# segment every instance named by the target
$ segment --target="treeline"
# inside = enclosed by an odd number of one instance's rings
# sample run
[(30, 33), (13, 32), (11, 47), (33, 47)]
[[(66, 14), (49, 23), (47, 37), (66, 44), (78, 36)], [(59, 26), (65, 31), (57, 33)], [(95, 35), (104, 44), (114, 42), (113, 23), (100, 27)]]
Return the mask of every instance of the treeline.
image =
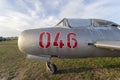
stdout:
[(1, 35), (0, 40), (0, 41), (4, 41), (13, 40), (17, 40), (18, 39), (17, 35), (16, 37), (2, 37)]

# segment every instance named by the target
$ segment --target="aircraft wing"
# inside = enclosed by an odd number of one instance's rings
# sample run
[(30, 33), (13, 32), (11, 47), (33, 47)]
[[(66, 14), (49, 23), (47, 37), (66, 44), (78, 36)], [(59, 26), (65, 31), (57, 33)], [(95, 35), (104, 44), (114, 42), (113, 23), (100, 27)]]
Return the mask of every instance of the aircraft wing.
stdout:
[(120, 41), (96, 41), (98, 42), (94, 43), (94, 46), (101, 48), (104, 48), (114, 50), (120, 50)]

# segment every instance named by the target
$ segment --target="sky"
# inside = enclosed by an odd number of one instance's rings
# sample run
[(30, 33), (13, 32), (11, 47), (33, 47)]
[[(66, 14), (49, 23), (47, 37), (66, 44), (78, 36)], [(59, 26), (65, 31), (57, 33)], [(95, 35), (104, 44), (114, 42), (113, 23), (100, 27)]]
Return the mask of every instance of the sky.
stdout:
[(0, 0), (0, 36), (8, 37), (9, 36), (19, 36), (20, 33), (24, 30), (28, 29), (41, 28), (52, 27), (62, 19), (65, 18), (81, 18), (85, 19), (92, 18), (96, 18), (103, 19), (115, 22), (119, 24), (120, 24), (120, 0)]

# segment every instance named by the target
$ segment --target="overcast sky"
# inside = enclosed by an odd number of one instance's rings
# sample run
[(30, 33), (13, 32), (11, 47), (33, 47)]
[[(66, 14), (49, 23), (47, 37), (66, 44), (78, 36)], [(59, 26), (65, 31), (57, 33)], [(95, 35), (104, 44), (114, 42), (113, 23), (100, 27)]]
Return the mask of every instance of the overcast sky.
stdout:
[(20, 32), (26, 29), (41, 28), (47, 27), (51, 27), (53, 26), (63, 18), (97, 18), (109, 20), (117, 23), (120, 24), (120, 0), (0, 0), (0, 36), (17, 36), (21, 33)]

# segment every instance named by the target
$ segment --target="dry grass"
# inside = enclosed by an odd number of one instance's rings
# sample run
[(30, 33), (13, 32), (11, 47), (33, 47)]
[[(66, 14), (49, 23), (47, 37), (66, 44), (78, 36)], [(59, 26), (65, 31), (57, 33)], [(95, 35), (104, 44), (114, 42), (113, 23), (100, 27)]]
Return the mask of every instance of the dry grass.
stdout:
[(26, 55), (20, 52), (17, 47), (17, 41), (6, 41), (4, 42), (0, 42), (0, 80), (2, 79), (7, 80), (120, 80), (120, 58), (96, 58), (78, 59), (52, 59), (52, 63), (53, 62), (57, 65), (58, 69), (58, 73), (54, 75), (47, 73), (46, 70), (45, 63), (41, 61), (34, 60), (30, 60), (26, 59)]

